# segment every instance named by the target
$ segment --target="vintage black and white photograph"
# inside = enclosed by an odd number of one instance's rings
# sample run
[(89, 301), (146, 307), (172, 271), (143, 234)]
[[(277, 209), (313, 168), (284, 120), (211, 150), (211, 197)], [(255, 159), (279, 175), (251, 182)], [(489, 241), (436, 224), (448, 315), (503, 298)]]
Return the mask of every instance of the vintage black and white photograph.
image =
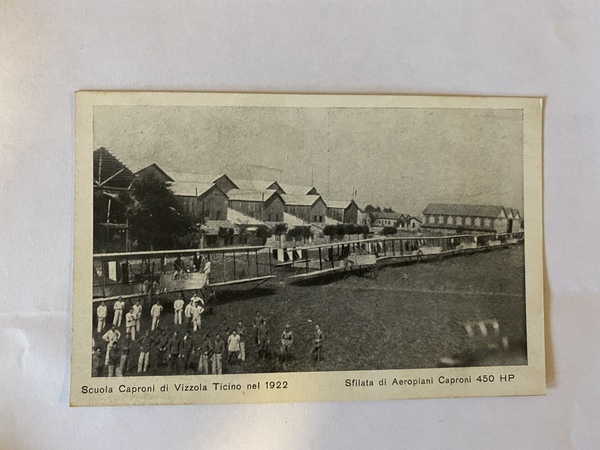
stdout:
[[(90, 109), (90, 146), (78, 149), (89, 163), (78, 182), (87, 184), (91, 258), (83, 272), (92, 273), (90, 296), (73, 298), (87, 304), (84, 314), (74, 314), (75, 325), (86, 331), (87, 376), (94, 381), (133, 378), (144, 387), (144, 377), (185, 376), (201, 389), (229, 381), (224, 375), (319, 373), (347, 373), (338, 389), (375, 386), (373, 371), (394, 371), (385, 383), (424, 385), (479, 385), (483, 381), (462, 368), (527, 367), (539, 336), (528, 336), (528, 310), (541, 318), (541, 298), (528, 299), (527, 282), (540, 282), (537, 272), (530, 281), (526, 266), (526, 242), (541, 239), (541, 205), (526, 201), (525, 110), (517, 101), (489, 103), (431, 102), (416, 108), (414, 98), (406, 105), (376, 101), (336, 102), (335, 95), (309, 103), (271, 95), (266, 105), (250, 101), (192, 104), (188, 102), (99, 102)], [(438, 369), (402, 379), (403, 370)], [(285, 376), (270, 388), (288, 388)], [(236, 380), (230, 389), (253, 388)]]

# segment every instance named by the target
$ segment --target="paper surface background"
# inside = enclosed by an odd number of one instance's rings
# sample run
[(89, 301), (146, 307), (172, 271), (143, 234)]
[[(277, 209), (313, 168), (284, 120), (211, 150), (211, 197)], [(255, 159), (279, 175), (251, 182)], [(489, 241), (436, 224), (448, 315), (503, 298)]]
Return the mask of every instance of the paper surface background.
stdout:
[[(597, 223), (600, 217), (596, 204), (600, 188), (600, 131), (598, 114), (600, 58), (597, 43), (600, 37), (600, 5), (590, 0), (549, 0), (489, 2), (446, 1), (301, 2), (153, 1), (106, 4), (88, 1), (23, 2), (0, 0), (0, 250), (0, 448), (89, 448), (126, 447), (289, 448), (595, 448), (599, 440), (600, 396), (599, 328), (600, 307)], [(81, 89), (456, 94), (545, 96), (545, 224), (548, 289), (547, 293), (548, 397), (426, 400), (386, 402), (68, 409), (73, 199), (73, 92)]]

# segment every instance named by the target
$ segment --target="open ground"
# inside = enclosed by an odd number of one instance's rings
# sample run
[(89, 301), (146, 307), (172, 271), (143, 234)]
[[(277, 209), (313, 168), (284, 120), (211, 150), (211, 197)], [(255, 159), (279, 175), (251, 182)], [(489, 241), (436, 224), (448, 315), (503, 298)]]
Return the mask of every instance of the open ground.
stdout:
[[(442, 358), (460, 354), (480, 352), (485, 342), (468, 337), (464, 323), (485, 320), (497, 320), (501, 336), (507, 337), (512, 349), (519, 349), (518, 357), (513, 355), (505, 359), (491, 358), (474, 365), (499, 364), (526, 364), (525, 276), (523, 246), (509, 248), (422, 264), (380, 266), (377, 278), (351, 276), (316, 285), (304, 286), (289, 285), (281, 276), (254, 290), (245, 289), (234, 292), (219, 292), (216, 300), (207, 305), (207, 311), (202, 320), (202, 330), (193, 336), (199, 345), (204, 334), (208, 333), (213, 338), (218, 331), (223, 336), (241, 320), (248, 331), (246, 362), (224, 363), (224, 373), (296, 372), (435, 368)], [(270, 352), (265, 359), (258, 358), (252, 332), (252, 320), (257, 310), (266, 318), (271, 335)], [(294, 334), (293, 357), (282, 363), (278, 356), (280, 335), (288, 323)], [(324, 333), (323, 360), (318, 363), (309, 357), (315, 324), (320, 325)], [(169, 334), (184, 327), (173, 325), (172, 298), (162, 298), (165, 307), (160, 324)], [(136, 375), (138, 349), (134, 344), (126, 375)], [(165, 375), (169, 373), (165, 364), (150, 368), (148, 375)], [(149, 305), (144, 305), (142, 332), (150, 328)], [(198, 355), (193, 355), (193, 365), (187, 373), (191, 375), (197, 366)], [(112, 322), (112, 305), (109, 304), (108, 324)], [(101, 340), (95, 332), (96, 343)]]

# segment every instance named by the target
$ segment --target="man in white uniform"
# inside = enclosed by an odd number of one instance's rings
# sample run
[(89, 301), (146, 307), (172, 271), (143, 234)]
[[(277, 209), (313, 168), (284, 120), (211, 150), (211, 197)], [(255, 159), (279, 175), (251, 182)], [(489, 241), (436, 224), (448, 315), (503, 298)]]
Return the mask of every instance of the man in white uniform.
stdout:
[(195, 305), (199, 303), (203, 308), (205, 305), (205, 303), (203, 299), (198, 295), (197, 290), (192, 297), (191, 300), (194, 304)]
[(134, 309), (130, 309), (127, 313), (125, 317), (126, 325), (126, 334), (129, 335), (132, 340), (135, 340), (136, 336), (136, 323), (135, 316), (133, 310)]
[(103, 331), (106, 325), (107, 309), (105, 302), (103, 302), (98, 306), (97, 311), (97, 317), (98, 321), (97, 328), (97, 332), (100, 333)]
[(183, 298), (180, 297), (175, 300), (174, 305), (174, 323), (177, 325), (182, 325), (182, 318), (183, 314), (184, 302)]
[(201, 326), (201, 315), (204, 311), (204, 310), (203, 306), (199, 303), (192, 307), (193, 330), (194, 332), (200, 330)]
[(135, 324), (136, 332), (140, 334), (141, 328), (141, 322), (142, 306), (140, 300), (138, 299), (136, 303), (132, 308), (133, 315), (136, 322)]
[(114, 304), (113, 307), (114, 312), (113, 325), (117, 327), (120, 327), (122, 322), (122, 315), (125, 304), (121, 297), (120, 296)]
[(155, 331), (158, 325), (160, 318), (161, 313), (163, 309), (163, 308), (162, 304), (161, 306), (158, 300), (157, 300), (155, 304), (152, 307), (150, 312), (151, 314), (152, 320), (151, 331)]
[(113, 346), (121, 337), (121, 333), (113, 326), (110, 330), (105, 333), (102, 338), (107, 343), (107, 347), (105, 361), (105, 365), (108, 365), (109, 361), (109, 357), (110, 351)]
[(192, 319), (194, 306), (193, 302), (190, 299), (190, 301), (185, 307), (184, 313), (185, 317), (185, 324), (187, 330), (189, 328), (189, 324)]

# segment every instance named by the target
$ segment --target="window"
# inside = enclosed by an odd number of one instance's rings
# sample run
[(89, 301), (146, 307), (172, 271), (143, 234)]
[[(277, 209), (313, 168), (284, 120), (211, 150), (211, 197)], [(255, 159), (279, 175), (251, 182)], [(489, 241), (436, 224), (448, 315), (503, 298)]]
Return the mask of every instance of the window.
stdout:
[(481, 225), (481, 220), (478, 216), (477, 218), (475, 218), (474, 224), (476, 227), (480, 227)]
[(314, 220), (312, 221), (317, 222), (317, 217), (319, 217), (315, 215), (314, 218)]
[(447, 219), (447, 224), (448, 224), (452, 225), (454, 221), (452, 216), (448, 216)]
[(267, 221), (270, 221), (268, 222), (272, 221), (272, 214), (268, 214), (267, 219)]
[(459, 226), (463, 224), (463, 218), (461, 217), (456, 217), (456, 225), (460, 225)]
[(216, 220), (220, 220), (221, 215), (221, 211), (216, 211)]
[(435, 217), (433, 216), (428, 216), (428, 223), (435, 223)]
[(443, 224), (444, 222), (444, 216), (440, 215), (439, 217), (438, 215), (438, 222), (439, 224)]
[(484, 226), (489, 228), (491, 225), (491, 220), (488, 218), (487, 217), (484, 221)]
[(416, 223), (414, 222), (412, 222), (412, 227), (413, 229), (416, 228)]
[(205, 210), (204, 214), (206, 219), (210, 219), (210, 210)]
[(471, 226), (472, 223), (472, 219), (470, 217), (466, 217), (465, 220), (465, 225), (470, 226)]

